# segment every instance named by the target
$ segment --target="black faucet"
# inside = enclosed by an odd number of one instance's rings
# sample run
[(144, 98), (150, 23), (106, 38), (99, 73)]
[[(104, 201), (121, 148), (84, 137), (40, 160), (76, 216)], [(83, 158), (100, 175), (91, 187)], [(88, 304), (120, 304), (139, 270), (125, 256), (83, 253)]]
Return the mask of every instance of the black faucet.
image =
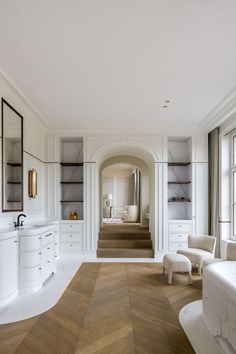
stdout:
[(22, 213), (17, 216), (17, 221), (15, 222), (14, 223), (15, 228), (16, 227), (23, 226), (23, 221), (20, 222), (20, 220), (21, 216), (26, 217), (26, 215)]

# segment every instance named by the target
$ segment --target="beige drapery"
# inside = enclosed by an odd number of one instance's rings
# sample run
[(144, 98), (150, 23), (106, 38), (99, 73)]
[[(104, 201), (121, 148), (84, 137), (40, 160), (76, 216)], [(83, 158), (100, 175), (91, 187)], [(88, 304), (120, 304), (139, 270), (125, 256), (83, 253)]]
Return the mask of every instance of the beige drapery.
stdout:
[(214, 130), (210, 132), (208, 136), (209, 150), (209, 235), (215, 236), (217, 240), (216, 245), (216, 254), (215, 252), (216, 257), (220, 257), (220, 241), (219, 218), (219, 128), (215, 128)]

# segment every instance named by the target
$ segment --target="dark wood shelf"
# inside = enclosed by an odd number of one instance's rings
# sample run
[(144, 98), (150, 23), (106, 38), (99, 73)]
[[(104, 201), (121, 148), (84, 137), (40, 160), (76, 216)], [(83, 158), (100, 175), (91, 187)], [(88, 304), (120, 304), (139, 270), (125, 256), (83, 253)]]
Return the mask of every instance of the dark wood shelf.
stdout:
[(85, 182), (79, 181), (74, 181), (76, 182), (71, 181), (73, 182), (67, 181), (62, 181), (59, 183), (64, 184), (73, 184), (71, 185), (78, 184), (82, 184)]
[(83, 200), (62, 200), (59, 202), (64, 203), (83, 203)]
[(178, 184), (176, 185), (181, 184), (191, 184), (191, 181), (168, 181), (168, 184)]
[(83, 162), (61, 162), (60, 165), (65, 167), (74, 166), (83, 166)]
[(7, 165), (14, 167), (21, 167), (22, 165), (22, 163), (17, 163), (7, 162)]
[(188, 203), (192, 201), (190, 200), (174, 200), (176, 201), (172, 200), (168, 200), (168, 203)]
[(170, 162), (169, 161), (168, 166), (187, 166), (191, 164), (191, 162)]
[(22, 183), (22, 182), (11, 181), (7, 181), (8, 184), (19, 185), (23, 184)]

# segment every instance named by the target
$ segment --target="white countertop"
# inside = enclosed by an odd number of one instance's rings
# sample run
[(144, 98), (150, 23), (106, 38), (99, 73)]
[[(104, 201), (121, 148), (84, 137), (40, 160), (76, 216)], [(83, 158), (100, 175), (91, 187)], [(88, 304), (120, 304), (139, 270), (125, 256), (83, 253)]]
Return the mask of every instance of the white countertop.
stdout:
[(17, 228), (12, 227), (0, 229), (0, 241), (3, 240), (21, 235), (33, 235), (48, 231), (54, 230), (55, 226), (56, 225), (52, 222), (38, 222), (40, 223), (35, 222), (37, 223), (28, 224), (21, 226)]

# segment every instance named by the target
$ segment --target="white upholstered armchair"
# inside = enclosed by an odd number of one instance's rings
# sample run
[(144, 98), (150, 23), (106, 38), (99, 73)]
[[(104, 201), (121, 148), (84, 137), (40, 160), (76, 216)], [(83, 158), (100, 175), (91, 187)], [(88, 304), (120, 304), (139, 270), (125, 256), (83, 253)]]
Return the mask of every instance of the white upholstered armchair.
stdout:
[(189, 258), (190, 262), (197, 265), (199, 274), (201, 275), (202, 265), (205, 260), (212, 258), (214, 258), (214, 255), (216, 243), (216, 238), (212, 236), (207, 236), (205, 235), (201, 236), (195, 235), (197, 236), (189, 235), (188, 238), (188, 248), (183, 250), (178, 250), (177, 253), (184, 255)]

